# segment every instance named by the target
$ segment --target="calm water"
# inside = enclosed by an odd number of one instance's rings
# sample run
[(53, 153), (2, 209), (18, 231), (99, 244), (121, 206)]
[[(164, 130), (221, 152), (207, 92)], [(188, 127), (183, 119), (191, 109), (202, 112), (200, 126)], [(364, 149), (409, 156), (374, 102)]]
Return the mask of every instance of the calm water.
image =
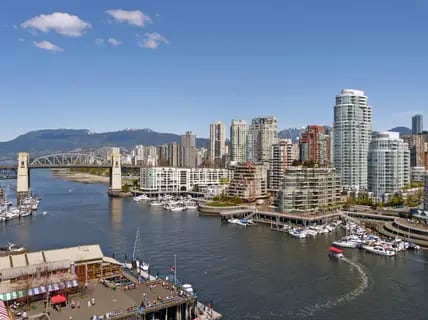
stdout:
[(393, 258), (380, 257), (353, 250), (345, 251), (350, 261), (338, 262), (327, 259), (327, 250), (335, 235), (321, 235), (312, 240), (296, 240), (283, 233), (275, 232), (264, 226), (257, 226), (246, 229), (235, 225), (222, 224), (218, 218), (200, 216), (196, 213), (166, 213), (160, 208), (155, 209), (134, 203), (131, 199), (108, 199), (105, 185), (75, 183), (57, 179), (48, 171), (33, 170), (31, 183), (34, 191), (42, 197), (39, 213), (46, 210), (48, 215), (38, 215), (0, 225), (0, 243), (12, 241), (23, 245), (32, 250), (87, 244), (99, 243), (106, 255), (113, 255), (122, 260), (125, 254), (131, 257), (137, 226), (141, 230), (145, 258), (151, 257), (152, 270), (166, 273), (173, 260), (173, 255), (177, 254), (177, 275), (182, 281), (192, 283), (202, 301), (213, 302), (215, 309), (224, 314), (224, 319), (376, 319), (428, 319), (428, 256), (425, 252), (413, 253), (401, 253)]

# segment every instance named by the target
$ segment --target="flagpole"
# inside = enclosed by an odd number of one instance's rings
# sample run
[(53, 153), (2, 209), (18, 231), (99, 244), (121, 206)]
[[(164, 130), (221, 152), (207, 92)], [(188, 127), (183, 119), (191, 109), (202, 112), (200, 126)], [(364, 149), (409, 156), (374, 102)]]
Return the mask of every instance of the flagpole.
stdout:
[(177, 271), (176, 262), (176, 254), (174, 254), (174, 281), (176, 285), (177, 283), (177, 279), (176, 275)]

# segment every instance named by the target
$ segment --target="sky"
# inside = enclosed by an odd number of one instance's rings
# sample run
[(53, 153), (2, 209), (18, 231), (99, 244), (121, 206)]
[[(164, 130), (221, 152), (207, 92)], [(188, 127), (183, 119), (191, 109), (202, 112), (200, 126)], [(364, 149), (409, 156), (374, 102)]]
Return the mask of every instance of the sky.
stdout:
[(113, 131), (128, 128), (149, 128), (155, 131), (181, 134), (190, 129), (201, 137), (209, 137), (209, 124), (217, 120), (230, 124), (231, 119), (243, 119), (250, 121), (253, 117), (272, 115), (277, 117), (280, 129), (316, 124), (332, 125), (335, 96), (343, 87), (365, 90), (373, 110), (373, 130), (386, 130), (396, 126), (410, 126), (412, 114), (423, 113), (428, 124), (428, 0), (407, 1), (373, 0), (346, 1), (342, 0), (251, 0), (182, 1), (150, 0), (36, 0), (1, 0), (0, 5), (0, 108), (1, 114), (0, 141), (5, 141), (29, 131), (47, 128), (85, 128), (96, 132)]

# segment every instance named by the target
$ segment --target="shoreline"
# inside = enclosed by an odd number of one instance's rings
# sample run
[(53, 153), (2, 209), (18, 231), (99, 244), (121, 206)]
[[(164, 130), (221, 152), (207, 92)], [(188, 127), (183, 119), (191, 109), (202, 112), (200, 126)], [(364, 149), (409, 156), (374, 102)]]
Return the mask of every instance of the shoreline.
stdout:
[(109, 177), (94, 175), (89, 173), (79, 172), (75, 172), (71, 171), (68, 169), (52, 169), (53, 174), (55, 177), (70, 181), (91, 184), (109, 184)]

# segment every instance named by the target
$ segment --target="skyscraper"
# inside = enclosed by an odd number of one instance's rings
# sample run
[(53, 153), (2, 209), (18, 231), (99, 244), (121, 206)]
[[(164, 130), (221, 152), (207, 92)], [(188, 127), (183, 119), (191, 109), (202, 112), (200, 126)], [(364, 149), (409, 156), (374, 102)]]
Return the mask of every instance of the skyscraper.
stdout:
[(423, 129), (423, 115), (421, 114), (417, 114), (412, 117), (412, 134), (418, 134), (422, 133)]
[(368, 161), (368, 191), (372, 192), (378, 201), (388, 201), (387, 197), (401, 190), (410, 183), (410, 152), (407, 144), (403, 140), (399, 138), (399, 133), (393, 132), (382, 132), (373, 136), (369, 146)]
[(266, 117), (260, 117), (253, 119), (248, 133), (247, 148), (247, 160), (254, 162), (269, 162), (271, 157), (271, 151), (272, 145), (277, 143), (278, 139), (277, 126), (277, 119), (273, 116)]
[(306, 129), (302, 134), (299, 140), (300, 146), (300, 162), (310, 161), (321, 166), (328, 166), (330, 163), (330, 137), (327, 131), (324, 126), (313, 125), (309, 125)]
[(196, 135), (191, 132), (192, 131), (188, 131), (185, 133), (186, 134), (181, 136), (181, 143), (183, 151), (182, 154), (183, 158), (182, 165), (185, 167), (189, 167), (189, 168), (198, 166), (197, 165), (197, 160), (196, 139)]
[(428, 211), (428, 172), (426, 172), (424, 180), (424, 210), (427, 211)]
[(247, 161), (246, 154), (247, 142), (248, 126), (246, 120), (232, 120), (230, 131), (230, 146), (231, 162), (235, 163), (239, 163)]
[(226, 141), (225, 132), (225, 125), (220, 121), (216, 121), (216, 122), (210, 125), (210, 136), (209, 155), (209, 159), (213, 161), (221, 161), (223, 156), (225, 153), (225, 145)]
[(369, 144), (371, 139), (372, 125), (372, 109), (368, 104), (368, 100), (363, 91), (348, 89), (344, 89), (336, 97), (336, 104), (334, 108), (334, 160), (335, 166), (340, 175), (342, 184), (345, 189), (360, 190), (367, 190), (367, 160)]

